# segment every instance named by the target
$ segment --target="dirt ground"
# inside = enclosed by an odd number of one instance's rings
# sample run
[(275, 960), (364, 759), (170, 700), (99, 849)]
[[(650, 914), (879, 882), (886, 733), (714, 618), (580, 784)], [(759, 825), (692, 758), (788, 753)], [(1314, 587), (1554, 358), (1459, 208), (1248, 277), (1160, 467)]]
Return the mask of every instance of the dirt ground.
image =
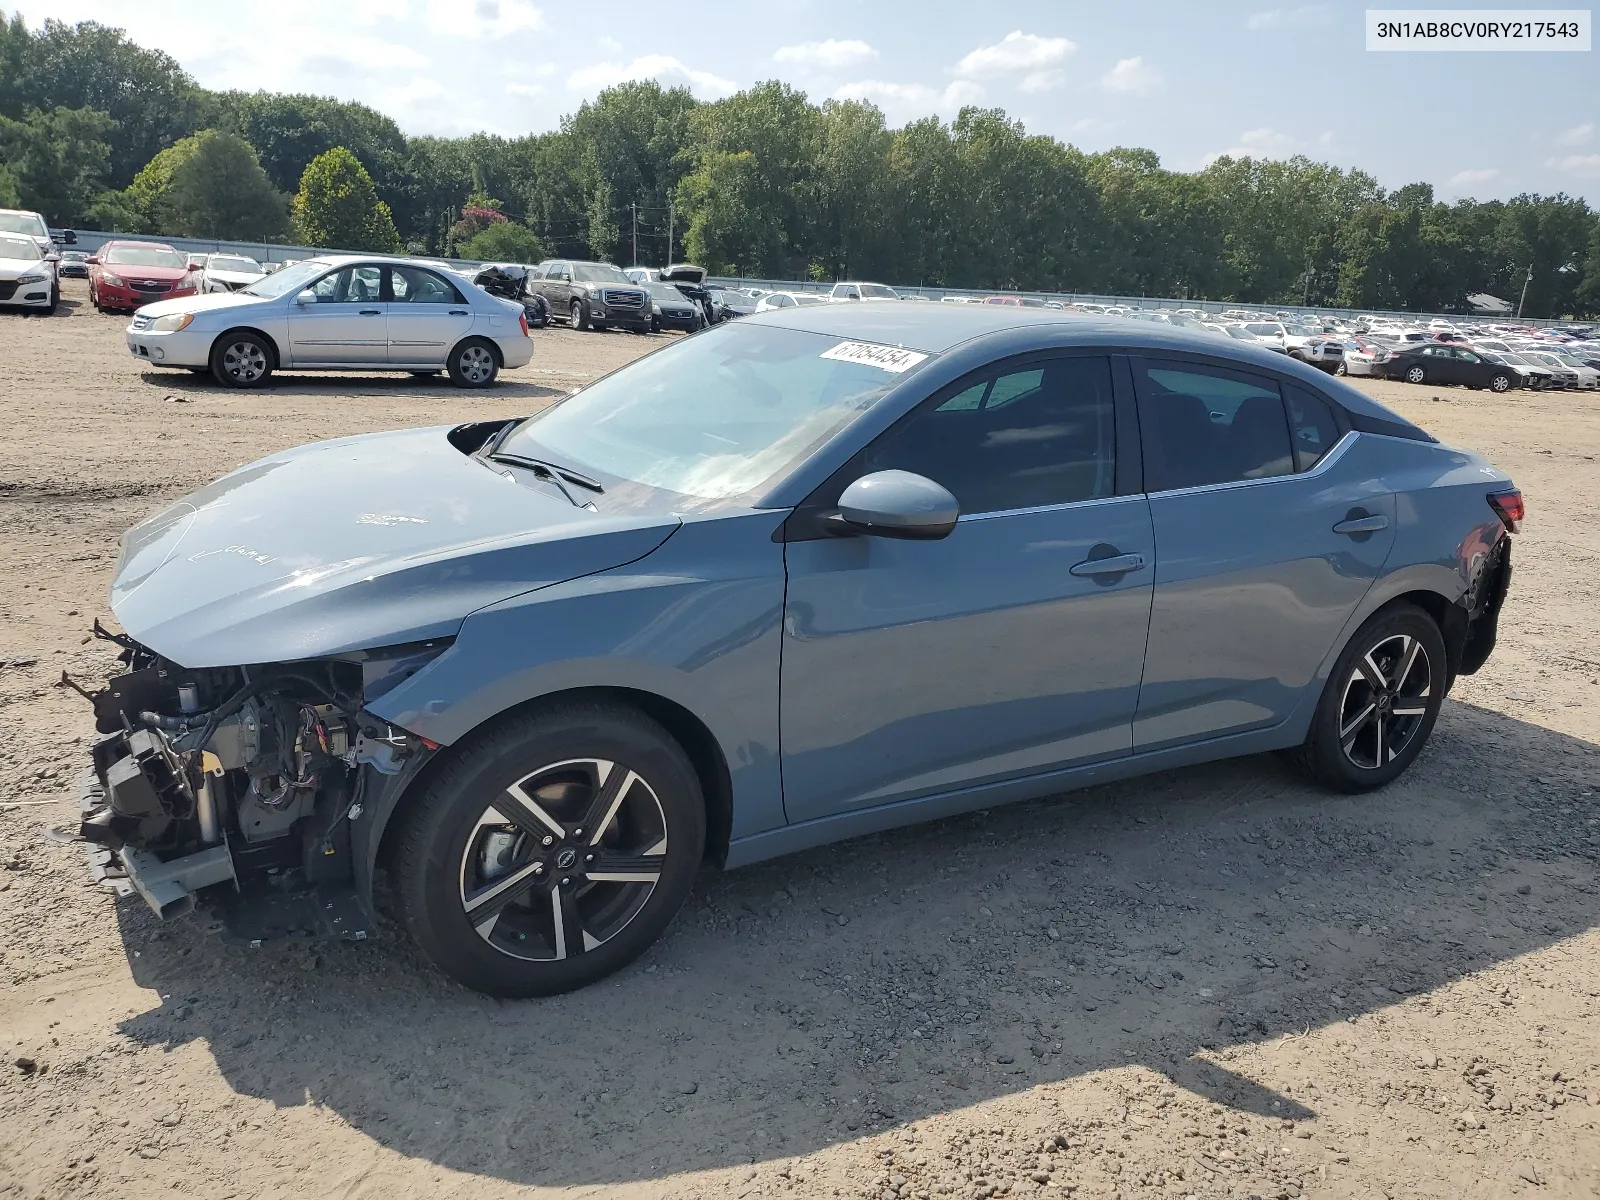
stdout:
[(1600, 1196), (1600, 399), (1361, 384), (1444, 439), (1487, 452), (1522, 485), (1531, 508), (1498, 651), (1481, 674), (1458, 683), (1422, 760), (1394, 787), (1354, 799), (1316, 790), (1274, 756), (1184, 770), (862, 840), (723, 875), (707, 872), (667, 938), (618, 978), (553, 1001), (500, 1003), (455, 988), (391, 933), (363, 945), (224, 946), (192, 920), (161, 926), (137, 900), (118, 900), (88, 883), (79, 850), (42, 841), (41, 827), (73, 818), (72, 787), (91, 728), (87, 706), (54, 681), (105, 674), (112, 658), (84, 635), (105, 602), (120, 531), (170, 499), (275, 448), (353, 432), (525, 412), (655, 343), (621, 334), (540, 333), (534, 363), (485, 396), (404, 377), (288, 376), (262, 395), (232, 395), (182, 373), (145, 372), (122, 348), (122, 319), (95, 315), (74, 282), (61, 315), (0, 322), (0, 1095), (0, 1196), (37, 1197), (697, 1197), (1467, 1197)]

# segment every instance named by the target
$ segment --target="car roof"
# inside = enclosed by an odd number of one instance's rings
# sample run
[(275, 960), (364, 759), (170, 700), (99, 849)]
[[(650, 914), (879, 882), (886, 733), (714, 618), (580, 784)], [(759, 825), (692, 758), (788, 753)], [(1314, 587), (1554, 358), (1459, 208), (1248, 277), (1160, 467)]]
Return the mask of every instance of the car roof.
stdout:
[(113, 246), (144, 246), (171, 251), (177, 253), (176, 248), (170, 244), (151, 240), (130, 238), (131, 239), (111, 239), (101, 245), (101, 249)]

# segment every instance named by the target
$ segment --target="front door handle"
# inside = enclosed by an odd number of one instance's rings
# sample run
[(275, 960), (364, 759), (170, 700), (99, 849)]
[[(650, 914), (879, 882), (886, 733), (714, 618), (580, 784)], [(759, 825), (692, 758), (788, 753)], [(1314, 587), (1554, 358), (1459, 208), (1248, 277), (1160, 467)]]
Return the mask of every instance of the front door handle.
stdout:
[(378, 309), (373, 309), (367, 310), (359, 310), (359, 315), (382, 315), (382, 310)]
[(1090, 559), (1077, 563), (1070, 568), (1070, 574), (1080, 577), (1090, 577), (1114, 575), (1120, 575), (1143, 568), (1145, 561), (1141, 555), (1130, 553), (1110, 557)]
[(456, 310), (449, 310), (449, 315), (470, 315), (470, 310), (458, 309)]
[(1333, 532), (1345, 535), (1355, 535), (1371, 533), (1386, 529), (1388, 525), (1388, 518), (1380, 514), (1343, 520), (1332, 527)]

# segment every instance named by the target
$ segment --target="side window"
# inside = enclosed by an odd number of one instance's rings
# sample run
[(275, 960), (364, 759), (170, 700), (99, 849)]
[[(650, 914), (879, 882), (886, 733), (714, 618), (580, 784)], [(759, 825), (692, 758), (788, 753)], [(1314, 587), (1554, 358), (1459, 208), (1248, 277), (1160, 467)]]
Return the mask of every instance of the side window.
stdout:
[(915, 472), (939, 482), (955, 495), (963, 513), (972, 514), (1073, 503), (1115, 494), (1115, 420), (1110, 364), (1105, 357), (1073, 357), (1053, 360), (1018, 371), (995, 370), (943, 400), (922, 405), (881, 436), (863, 454), (864, 471), (899, 469)]
[(1326, 401), (1303, 388), (1290, 384), (1285, 389), (1292, 429), (1296, 471), (1310, 470), (1342, 436), (1331, 407)]
[(376, 266), (352, 266), (323, 277), (310, 288), (316, 296), (317, 303), (373, 303), (379, 300), (381, 293), (381, 268)]
[(1148, 450), (1145, 458), (1147, 491), (1157, 491), (1286, 475), (1294, 472), (1290, 435), (1282, 401), (1276, 386), (1268, 380), (1184, 363), (1137, 362), (1135, 372), (1142, 403), (1141, 414)]
[(429, 304), (461, 304), (465, 301), (454, 286), (433, 272), (411, 267), (389, 267), (394, 302)]
[(1455, 351), (1455, 356), (1460, 359), (1470, 363), (1477, 363), (1482, 361), (1478, 356), (1467, 350), (1459, 349)]

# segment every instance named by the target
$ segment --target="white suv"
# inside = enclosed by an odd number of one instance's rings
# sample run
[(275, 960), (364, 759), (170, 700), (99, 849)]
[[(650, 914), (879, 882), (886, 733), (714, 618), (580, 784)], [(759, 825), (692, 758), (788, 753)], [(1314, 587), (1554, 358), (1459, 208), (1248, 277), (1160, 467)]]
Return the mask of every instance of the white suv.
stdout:
[(828, 297), (829, 301), (854, 301), (879, 299), (898, 300), (902, 298), (891, 288), (882, 284), (866, 282), (843, 282), (835, 284)]

